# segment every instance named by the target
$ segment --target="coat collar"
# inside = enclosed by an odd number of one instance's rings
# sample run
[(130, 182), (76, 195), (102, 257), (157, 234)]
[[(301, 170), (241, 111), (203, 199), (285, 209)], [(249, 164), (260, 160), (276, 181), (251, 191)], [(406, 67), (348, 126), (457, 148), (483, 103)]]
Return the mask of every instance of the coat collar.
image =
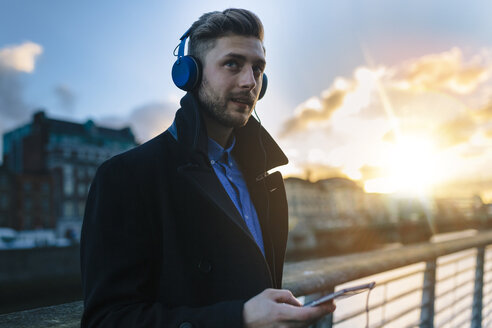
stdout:
[[(245, 126), (234, 130), (236, 140), (236, 144), (232, 153), (244, 172), (242, 172), (250, 178), (265, 175), (266, 172), (278, 166), (287, 164), (289, 161), (278, 145), (258, 121), (251, 116)], [(202, 110), (196, 96), (191, 93), (187, 93), (180, 101), (181, 107), (177, 112), (172, 126), (170, 130), (179, 143), (185, 146), (191, 157), (193, 153), (198, 153), (207, 158), (208, 138), (206, 128), (202, 118)]]

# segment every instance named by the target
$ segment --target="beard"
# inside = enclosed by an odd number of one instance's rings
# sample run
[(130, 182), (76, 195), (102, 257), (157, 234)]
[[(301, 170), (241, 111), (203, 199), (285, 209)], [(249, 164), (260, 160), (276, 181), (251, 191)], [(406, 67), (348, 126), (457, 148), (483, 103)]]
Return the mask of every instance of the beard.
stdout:
[[(207, 115), (225, 127), (236, 128), (243, 127), (247, 123), (249, 118), (256, 103), (257, 98), (253, 96), (251, 92), (234, 93), (229, 96), (222, 96), (216, 92), (210, 85), (208, 81), (204, 78), (198, 91), (198, 99), (203, 109)], [(230, 100), (238, 98), (245, 100), (249, 106), (249, 112), (246, 117), (243, 115), (234, 115), (227, 107)]]

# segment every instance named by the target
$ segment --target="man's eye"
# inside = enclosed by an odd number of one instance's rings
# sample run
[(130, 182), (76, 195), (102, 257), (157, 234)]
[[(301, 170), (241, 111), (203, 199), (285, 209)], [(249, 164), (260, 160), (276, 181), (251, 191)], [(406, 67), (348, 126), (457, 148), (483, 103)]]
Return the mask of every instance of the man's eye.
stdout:
[(259, 66), (254, 66), (253, 69), (254, 73), (259, 75), (263, 73), (263, 68)]
[(230, 60), (232, 61), (227, 61), (225, 64), (226, 67), (232, 68), (236, 68), (238, 67), (238, 63), (235, 61), (234, 61)]

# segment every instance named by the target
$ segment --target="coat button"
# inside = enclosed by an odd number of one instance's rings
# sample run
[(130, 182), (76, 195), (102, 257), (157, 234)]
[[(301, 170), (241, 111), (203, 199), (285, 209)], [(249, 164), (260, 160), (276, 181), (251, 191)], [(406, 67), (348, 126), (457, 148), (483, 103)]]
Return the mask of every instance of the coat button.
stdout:
[(193, 325), (191, 323), (187, 322), (184, 322), (180, 324), (179, 327), (180, 328), (193, 328)]
[(212, 266), (210, 262), (205, 259), (201, 259), (198, 265), (199, 270), (203, 273), (207, 274), (212, 270)]

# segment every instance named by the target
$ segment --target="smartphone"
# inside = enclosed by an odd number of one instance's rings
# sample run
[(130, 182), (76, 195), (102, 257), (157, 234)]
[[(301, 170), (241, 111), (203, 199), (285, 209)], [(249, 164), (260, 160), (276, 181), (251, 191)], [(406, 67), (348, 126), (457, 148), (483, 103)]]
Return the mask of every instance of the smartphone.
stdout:
[(304, 304), (304, 307), (313, 307), (335, 299), (342, 299), (370, 290), (374, 288), (376, 284), (375, 282), (371, 282), (366, 284), (345, 288), (335, 292), (331, 293), (320, 298), (316, 300)]

